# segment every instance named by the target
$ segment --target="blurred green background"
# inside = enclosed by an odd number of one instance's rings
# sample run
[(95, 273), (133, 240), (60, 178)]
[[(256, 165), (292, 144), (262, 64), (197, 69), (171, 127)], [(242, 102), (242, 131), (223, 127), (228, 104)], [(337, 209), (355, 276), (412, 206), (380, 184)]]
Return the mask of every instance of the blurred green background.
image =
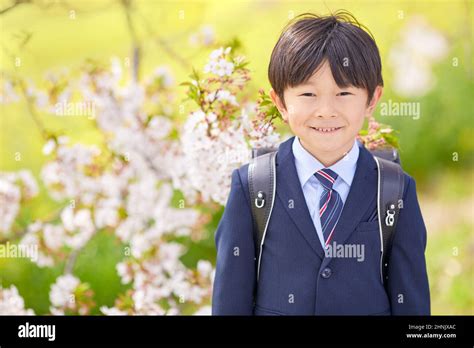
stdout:
[[(0, 15), (0, 69), (12, 71), (11, 53), (20, 57), (22, 62), (15, 72), (39, 85), (47, 71), (64, 67), (77, 68), (88, 58), (109, 62), (112, 55), (124, 60), (130, 57), (131, 40), (124, 4), (128, 4), (135, 32), (142, 48), (142, 62), (140, 74), (144, 76), (157, 66), (168, 65), (175, 76), (178, 101), (185, 97), (185, 89), (177, 85), (186, 79), (193, 67), (201, 70), (212, 47), (192, 46), (190, 37), (206, 28), (214, 33), (217, 47), (237, 37), (242, 44), (241, 51), (250, 62), (252, 81), (246, 93), (255, 99), (259, 88), (270, 89), (266, 74), (271, 51), (283, 27), (292, 17), (304, 12), (326, 13), (340, 9), (347, 9), (372, 32), (381, 51), (385, 89), (382, 101), (417, 102), (421, 108), (420, 119), (375, 115), (380, 122), (392, 125), (398, 131), (403, 167), (416, 180), (421, 207), (428, 230), (428, 244), (426, 252), (430, 282), (433, 314), (474, 314), (474, 210), (473, 57), (472, 53), (473, 23), (472, 1), (289, 1), (156, 1), (83, 0), (62, 2), (48, 1), (20, 5)], [(410, 25), (420, 20), (446, 40), (445, 52), (425, 67), (434, 80), (432, 86), (418, 95), (404, 95), (392, 87), (398, 72), (392, 58)], [(43, 140), (24, 102), (0, 106), (0, 171), (15, 171), (28, 167), (37, 178), (45, 160), (41, 152)], [(92, 286), (98, 307), (102, 305), (112, 306), (116, 296), (128, 287), (121, 285), (114, 266), (122, 257), (118, 242), (112, 235), (99, 233), (89, 242), (75, 266), (74, 273)], [(39, 314), (48, 312), (49, 303), (48, 294), (50, 285), (61, 272), (63, 264), (51, 269), (41, 269), (28, 261), (0, 259), (0, 284), (5, 287), (15, 283), (27, 306)], [(73, 142), (94, 143), (98, 138), (97, 130), (87, 118), (63, 118), (40, 113), (41, 121), (51, 130), (66, 132)], [(60, 206), (52, 201), (42, 186), (40, 195), (21, 209), (17, 224), (24, 226), (32, 219), (44, 217)], [(199, 258), (215, 260), (213, 235), (221, 214), (216, 214), (207, 228), (207, 239), (193, 245), (183, 261), (192, 265)], [(418, 41), (420, 51), (432, 49), (422, 35)], [(0, 9), (7, 9), (14, 1), (0, 1)], [(22, 161), (14, 161), (15, 152), (22, 153)], [(186, 103), (185, 112), (195, 106)], [(280, 131), (288, 132), (281, 124)]]

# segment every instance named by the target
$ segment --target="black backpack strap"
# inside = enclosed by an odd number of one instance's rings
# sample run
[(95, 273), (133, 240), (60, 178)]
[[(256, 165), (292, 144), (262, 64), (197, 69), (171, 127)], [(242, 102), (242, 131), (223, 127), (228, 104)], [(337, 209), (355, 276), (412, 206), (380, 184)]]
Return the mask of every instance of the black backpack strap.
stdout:
[(254, 227), (255, 257), (257, 267), (256, 272), (258, 282), (260, 269), (260, 263), (264, 240), (274, 203), (276, 191), (276, 166), (275, 161), (276, 155), (276, 151), (272, 151), (259, 156), (252, 159), (248, 168), (248, 178), (251, 207), (253, 217)]
[(391, 147), (387, 147), (385, 148), (370, 150), (370, 153), (374, 156), (385, 159), (398, 164), (401, 164), (399, 154), (396, 148)]
[(380, 267), (381, 279), (384, 285), (387, 286), (388, 274), (388, 268), (394, 234), (401, 206), (399, 202), (402, 202), (404, 186), (404, 175), (400, 165), (392, 161), (376, 156), (374, 156), (378, 169), (378, 186), (377, 203), (379, 228), (381, 241), (381, 263)]

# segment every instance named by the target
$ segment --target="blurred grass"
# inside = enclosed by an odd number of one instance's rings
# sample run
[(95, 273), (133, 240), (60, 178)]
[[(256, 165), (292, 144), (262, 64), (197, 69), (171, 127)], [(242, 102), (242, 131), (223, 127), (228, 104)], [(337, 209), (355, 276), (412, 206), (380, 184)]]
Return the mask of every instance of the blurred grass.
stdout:
[(104, 305), (112, 307), (117, 296), (132, 287), (129, 285), (122, 285), (116, 270), (115, 265), (123, 259), (124, 255), (124, 246), (113, 234), (102, 232), (94, 236), (93, 238), (81, 252), (78, 256), (73, 272), (81, 281), (89, 283), (94, 292), (94, 299), (96, 306), (91, 314), (101, 314), (99, 308)]
[(449, 231), (429, 236), (426, 255), (429, 274), (431, 297), (432, 314), (442, 315), (455, 315), (466, 314), (470, 315), (474, 314), (474, 300), (472, 294), (474, 282), (474, 262), (472, 256), (474, 252), (474, 241), (472, 237), (472, 231), (473, 225), (466, 223), (453, 224)]
[[(115, 269), (115, 265), (123, 259), (123, 246), (114, 235), (102, 231), (96, 234), (81, 251), (77, 258), (73, 272), (82, 282), (89, 283), (94, 292), (94, 299), (96, 305), (90, 314), (101, 314), (99, 310), (101, 305), (113, 306), (118, 294), (125, 292), (131, 286), (121, 284), (120, 279)], [(55, 281), (57, 277), (63, 274), (64, 261), (51, 268), (41, 268), (26, 259), (16, 259), (0, 258), (0, 284), (4, 287), (15, 285), (25, 301), (25, 306), (34, 310), (36, 314), (48, 314), (50, 305), (49, 298), (50, 287)]]
[[(472, 193), (474, 157), (472, 81), (472, 1), (416, 1), (327, 1), (320, 3), (309, 1), (175, 1), (143, 1), (134, 1), (133, 18), (143, 51), (141, 74), (145, 75), (158, 65), (170, 65), (177, 83), (187, 79), (192, 66), (201, 69), (210, 50), (189, 47), (187, 38), (202, 25), (212, 25), (221, 44), (237, 36), (243, 42), (242, 52), (249, 58), (253, 79), (247, 93), (256, 95), (259, 88), (269, 88), (266, 73), (271, 50), (290, 15), (309, 11), (324, 13), (341, 8), (347, 8), (374, 33), (382, 55), (385, 92), (382, 100), (402, 101), (390, 89), (391, 71), (387, 64), (389, 48), (399, 39), (399, 31), (409, 18), (422, 14), (432, 26), (444, 33), (452, 45), (447, 57), (433, 67), (437, 80), (436, 88), (422, 98), (415, 99), (421, 104), (421, 117), (417, 121), (401, 117), (379, 118), (381, 122), (390, 124), (399, 131), (403, 166), (408, 173), (416, 178), (419, 195), (442, 210), (446, 206), (456, 211), (459, 197), (465, 197), (471, 205), (466, 218), (457, 220), (440, 230), (433, 228), (428, 230), (427, 260), (430, 280), (433, 314), (473, 314), (473, 218)], [(33, 5), (23, 5), (0, 17), (0, 69), (12, 70), (12, 61), (4, 50), (21, 58), (22, 64), (15, 72), (40, 84), (46, 70), (64, 67), (78, 68), (87, 57), (107, 61), (114, 55), (123, 60), (130, 56), (131, 43), (124, 12), (118, 1), (102, 0), (68, 1), (70, 7), (53, 6), (45, 10)], [(40, 170), (46, 160), (41, 152), (43, 142), (24, 103), (0, 106), (0, 170), (13, 171), (28, 167), (38, 179)], [(74, 273), (92, 286), (98, 307), (102, 305), (111, 306), (116, 295), (128, 287), (121, 285), (114, 266), (122, 257), (122, 245), (108, 233), (100, 232), (92, 239), (78, 258)], [(61, 273), (62, 265), (49, 269), (41, 269), (25, 260), (0, 259), (0, 281), (3, 286), (16, 285), (29, 308), (40, 314), (49, 312), (49, 287)], [(87, 118), (59, 117), (43, 113), (39, 116), (48, 129), (67, 133), (71, 140), (91, 144), (97, 142), (101, 136)], [(215, 260), (214, 233), (222, 213), (221, 209), (206, 227), (203, 241), (187, 244), (191, 249), (181, 260), (192, 268), (200, 258)], [(33, 219), (43, 217), (61, 206), (49, 198), (41, 184), (41, 194), (21, 210), (18, 225), (23, 226)], [(155, 42), (158, 35), (173, 50), (187, 61), (185, 67)], [(437, 219), (438, 209), (423, 210), (425, 222)], [(33, 36), (22, 51), (17, 48), (25, 32), (31, 32)], [(461, 64), (456, 69), (451, 66), (451, 57), (459, 57)], [(177, 87), (178, 99), (184, 98), (184, 90)], [(453, 152), (459, 152), (459, 161), (452, 161)], [(0, 0), (0, 8), (4, 8), (11, 1)], [(195, 106), (186, 103), (184, 115)], [(21, 162), (13, 159), (17, 152), (22, 154)], [(76, 10), (74, 20), (69, 17), (71, 8)], [(452, 255), (454, 246), (459, 248), (459, 256)], [(401, 10), (405, 19), (399, 18)]]

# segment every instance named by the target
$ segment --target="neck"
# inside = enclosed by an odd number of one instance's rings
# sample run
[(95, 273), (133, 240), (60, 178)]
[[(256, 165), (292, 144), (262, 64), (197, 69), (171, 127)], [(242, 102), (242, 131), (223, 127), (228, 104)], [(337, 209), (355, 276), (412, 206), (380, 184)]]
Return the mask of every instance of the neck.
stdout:
[(354, 143), (354, 139), (335, 151), (321, 151), (320, 150), (316, 151), (307, 145), (300, 139), (300, 142), (303, 148), (304, 148), (314, 157), (322, 164), (327, 168), (331, 166), (341, 160), (351, 150)]

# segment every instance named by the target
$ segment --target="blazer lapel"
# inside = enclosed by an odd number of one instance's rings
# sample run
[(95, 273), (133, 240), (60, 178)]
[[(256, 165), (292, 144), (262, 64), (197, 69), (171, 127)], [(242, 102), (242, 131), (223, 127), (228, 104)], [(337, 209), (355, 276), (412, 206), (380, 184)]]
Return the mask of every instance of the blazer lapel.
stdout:
[(276, 164), (277, 195), (280, 199), (282, 204), (302, 235), (306, 240), (318, 256), (322, 259), (324, 258), (324, 251), (322, 247), (308, 209), (306, 202), (300, 183), (295, 165), (294, 157), (292, 149), (292, 144), (295, 137), (292, 137), (280, 145), (277, 155)]

